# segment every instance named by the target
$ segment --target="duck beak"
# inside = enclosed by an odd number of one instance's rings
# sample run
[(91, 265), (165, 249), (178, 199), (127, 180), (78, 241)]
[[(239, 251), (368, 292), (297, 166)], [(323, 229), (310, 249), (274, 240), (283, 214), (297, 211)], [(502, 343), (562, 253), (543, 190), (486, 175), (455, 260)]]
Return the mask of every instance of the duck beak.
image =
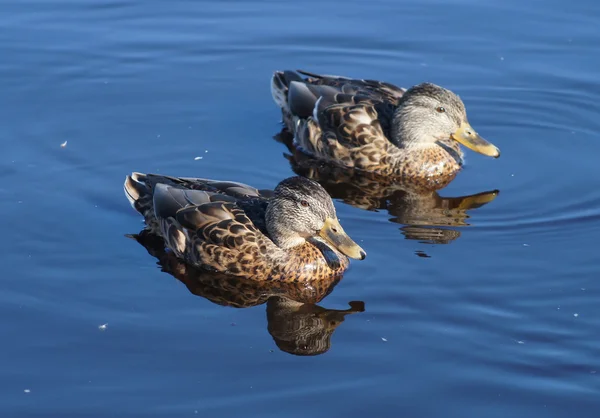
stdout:
[(500, 155), (500, 151), (497, 147), (483, 139), (471, 126), (467, 121), (463, 121), (455, 132), (451, 134), (451, 138), (468, 148), (474, 151), (490, 157), (498, 158)]
[(366, 256), (366, 252), (351, 239), (345, 232), (337, 219), (327, 218), (323, 227), (319, 232), (319, 236), (321, 237), (335, 248), (345, 255), (352, 258), (363, 260)]

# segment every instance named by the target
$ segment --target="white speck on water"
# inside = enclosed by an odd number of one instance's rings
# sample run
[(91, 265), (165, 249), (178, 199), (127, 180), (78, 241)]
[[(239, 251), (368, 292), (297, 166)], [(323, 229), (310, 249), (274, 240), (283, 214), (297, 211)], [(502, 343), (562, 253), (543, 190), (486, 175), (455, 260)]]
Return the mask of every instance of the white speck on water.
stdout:
[(159, 134), (157, 134), (157, 138), (160, 138), (162, 136)]
[(525, 342), (521, 340), (517, 340), (517, 343), (520, 344), (525, 344)]
[(582, 291), (585, 291), (587, 289), (585, 288), (581, 288)]
[(97, 327), (101, 330), (106, 330), (107, 328), (108, 323), (104, 323), (106, 324), (102, 324)]
[(29, 393), (32, 391), (29, 389), (24, 389), (24, 393)]
[(210, 151), (206, 150), (205, 149), (205, 153), (208, 153)]
[(61, 148), (65, 148), (67, 146), (67, 142), (69, 141), (65, 140), (64, 142), (60, 144)]
[(573, 315), (574, 317), (578, 317), (580, 315), (578, 313), (574, 313)]
[(512, 174), (511, 173), (511, 177), (514, 177), (516, 175)]
[(388, 340), (385, 338), (383, 337), (381, 338), (383, 342), (387, 342)]
[(196, 160), (201, 160), (204, 158), (200, 156), (195, 157), (194, 160), (198, 161)]
[(528, 247), (531, 245), (527, 244), (523, 244), (524, 247)]

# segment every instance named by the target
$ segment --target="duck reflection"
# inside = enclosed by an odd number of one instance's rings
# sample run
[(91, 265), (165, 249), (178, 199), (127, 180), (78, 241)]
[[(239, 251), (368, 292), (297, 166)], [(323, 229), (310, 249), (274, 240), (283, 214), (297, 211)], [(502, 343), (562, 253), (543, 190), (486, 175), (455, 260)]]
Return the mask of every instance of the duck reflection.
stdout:
[(202, 297), (218, 305), (239, 308), (246, 308), (266, 304), (268, 331), (279, 349), (290, 354), (305, 356), (322, 354), (328, 351), (331, 345), (331, 335), (344, 320), (346, 315), (364, 311), (364, 302), (355, 301), (349, 302), (349, 308), (344, 310), (326, 309), (316, 304), (332, 292), (333, 288), (338, 284), (342, 276), (333, 277), (327, 280), (321, 280), (310, 283), (296, 284), (292, 283), (245, 280), (229, 275), (201, 270), (186, 264), (172, 253), (165, 250), (163, 239), (143, 229), (139, 234), (127, 235), (146, 248), (149, 254), (156, 258), (161, 270), (170, 274), (183, 283), (192, 294)]
[(459, 238), (461, 234), (455, 227), (468, 226), (468, 211), (484, 206), (495, 199), (500, 190), (493, 190), (466, 196), (452, 197), (442, 197), (437, 192), (420, 189), (414, 185), (394, 178), (378, 176), (374, 174), (337, 166), (315, 159), (298, 149), (293, 142), (293, 135), (284, 127), (274, 138), (285, 145), (289, 152), (284, 154), (296, 174), (304, 176), (319, 182), (333, 198), (361, 209), (370, 210), (387, 210), (392, 217), (389, 221), (405, 225), (400, 228), (406, 239), (416, 240), (430, 244), (447, 244)]

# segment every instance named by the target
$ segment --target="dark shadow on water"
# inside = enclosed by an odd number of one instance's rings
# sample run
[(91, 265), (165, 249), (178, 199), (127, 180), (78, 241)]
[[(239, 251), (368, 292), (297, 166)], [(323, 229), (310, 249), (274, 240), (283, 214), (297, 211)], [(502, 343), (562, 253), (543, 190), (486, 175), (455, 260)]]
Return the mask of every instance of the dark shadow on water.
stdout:
[(401, 230), (406, 239), (417, 240), (429, 244), (447, 244), (459, 238), (461, 233), (456, 227), (468, 226), (468, 211), (476, 209), (489, 203), (497, 197), (499, 190), (492, 190), (470, 195), (455, 197), (442, 197), (436, 192), (419, 190), (409, 183), (331, 164), (315, 159), (296, 148), (293, 142), (293, 135), (284, 127), (274, 138), (286, 146), (289, 152), (284, 154), (295, 173), (318, 181), (332, 197), (358, 208), (373, 211), (386, 209), (392, 217), (391, 222), (402, 224)]
[(202, 297), (218, 305), (239, 308), (246, 308), (266, 304), (268, 331), (281, 351), (296, 355), (317, 355), (325, 353), (330, 349), (333, 332), (344, 320), (346, 315), (364, 311), (364, 302), (356, 301), (349, 302), (349, 308), (344, 310), (329, 309), (316, 305), (329, 294), (342, 278), (338, 277), (313, 283), (298, 284), (279, 282), (264, 282), (240, 279), (229, 275), (201, 270), (188, 265), (178, 258), (171, 251), (166, 251), (163, 239), (144, 230), (138, 234), (127, 235), (146, 248), (149, 254), (156, 258), (161, 270), (168, 273), (183, 283), (192, 294)]

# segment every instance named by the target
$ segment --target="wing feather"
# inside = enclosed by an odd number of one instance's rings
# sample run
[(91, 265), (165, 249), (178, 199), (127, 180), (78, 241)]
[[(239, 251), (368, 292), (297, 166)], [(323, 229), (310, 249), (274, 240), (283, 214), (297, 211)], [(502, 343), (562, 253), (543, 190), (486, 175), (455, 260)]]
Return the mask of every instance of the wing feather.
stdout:
[[(345, 166), (368, 170), (383, 170), (390, 154), (396, 148), (389, 140), (390, 127), (395, 108), (406, 90), (389, 83), (373, 80), (354, 79), (340, 76), (327, 76), (301, 71), (295, 73), (287, 72), (273, 75), (281, 91), (279, 97), (283, 97), (283, 92), (286, 88), (287, 101), (282, 110), (292, 116), (284, 119), (293, 133), (296, 144), (305, 151), (320, 158), (341, 163)], [(301, 74), (307, 77), (294, 76), (290, 74)]]
[[(178, 178), (137, 173), (126, 178), (125, 191), (134, 202), (144, 200), (143, 214), (151, 230), (163, 237), (166, 245), (179, 257), (196, 266), (207, 267), (217, 271), (248, 276), (260, 271), (264, 273), (272, 266), (271, 261), (277, 257), (285, 257), (284, 252), (265, 235), (264, 220), (264, 212), (268, 196), (273, 195), (271, 190), (258, 190), (242, 183), (194, 178)], [(254, 222), (259, 222), (260, 228)]]

